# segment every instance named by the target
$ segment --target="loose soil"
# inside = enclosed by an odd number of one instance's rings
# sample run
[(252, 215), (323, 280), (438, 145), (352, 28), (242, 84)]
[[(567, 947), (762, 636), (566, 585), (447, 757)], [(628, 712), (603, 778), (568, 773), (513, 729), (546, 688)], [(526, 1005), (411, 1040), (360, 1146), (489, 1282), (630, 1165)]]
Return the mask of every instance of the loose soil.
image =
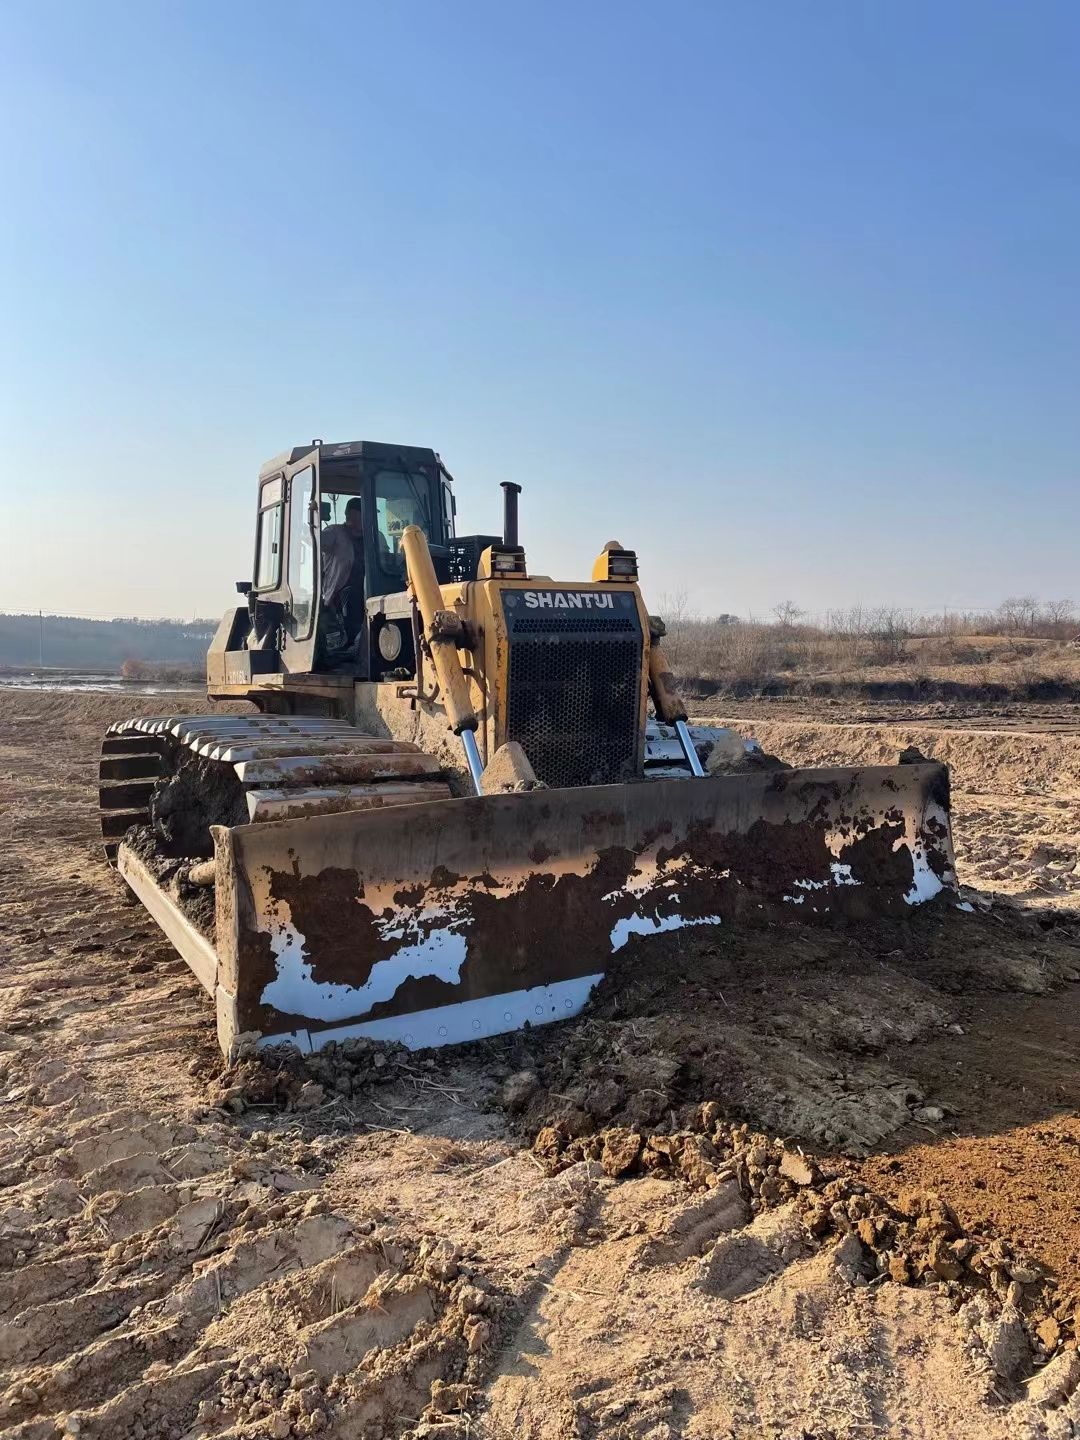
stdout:
[(20, 1440), (154, 1436), (555, 1437), (897, 1437), (1072, 1437), (1080, 1426), (1075, 1312), (1080, 1288), (1080, 928), (1075, 909), (1080, 738), (939, 724), (806, 713), (735, 721), (793, 763), (890, 761), (909, 743), (952, 763), (958, 859), (971, 913), (948, 906), (914, 912), (905, 925), (634, 938), (580, 1021), (457, 1051), (420, 1055), (356, 1044), (305, 1062), (288, 1055), (223, 1068), (208, 998), (100, 856), (96, 842), (96, 758), (101, 729), (131, 709), (121, 697), (0, 693), (0, 1218), (0, 1428)]

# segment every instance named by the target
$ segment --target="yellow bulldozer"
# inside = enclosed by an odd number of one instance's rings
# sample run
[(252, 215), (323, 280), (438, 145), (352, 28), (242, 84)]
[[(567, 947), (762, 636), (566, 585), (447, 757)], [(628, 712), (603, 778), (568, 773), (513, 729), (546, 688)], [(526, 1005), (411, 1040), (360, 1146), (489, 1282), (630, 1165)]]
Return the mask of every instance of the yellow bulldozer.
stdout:
[(243, 601), (224, 615), (207, 656), (209, 698), (250, 701), (255, 711), (131, 719), (111, 726), (101, 746), (100, 791), (103, 842), (108, 856), (214, 998), (222, 1050), (290, 1042), (306, 1052), (358, 1035), (417, 1048), (455, 1044), (573, 1016), (631, 938), (688, 927), (896, 914), (954, 888), (947, 769), (934, 762), (820, 770), (761, 766), (731, 734), (692, 728), (662, 652), (663, 625), (645, 609), (634, 550), (605, 543), (586, 583), (533, 574), (518, 536), (518, 485), (505, 481), (502, 534), (458, 536), (452, 478), (433, 449), (316, 440), (271, 459), (259, 472), (252, 579), (236, 585)]

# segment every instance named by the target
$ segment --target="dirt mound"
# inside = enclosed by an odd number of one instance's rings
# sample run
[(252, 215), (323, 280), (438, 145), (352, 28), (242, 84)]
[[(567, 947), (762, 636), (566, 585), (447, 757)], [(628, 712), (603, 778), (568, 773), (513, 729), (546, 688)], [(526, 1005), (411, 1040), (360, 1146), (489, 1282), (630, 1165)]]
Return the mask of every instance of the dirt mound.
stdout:
[(684, 682), (684, 692), (700, 705), (728, 699), (830, 699), (851, 702), (902, 702), (913, 705), (933, 701), (997, 704), (1052, 701), (1070, 705), (1080, 702), (1080, 681), (1064, 674), (1025, 674), (1022, 663), (987, 667), (969, 667), (972, 679), (949, 678), (941, 672), (906, 679), (893, 676), (882, 678), (805, 677), (793, 678), (775, 674), (751, 678), (730, 678), (720, 681), (695, 676)]
[(212, 1077), (207, 1090), (208, 1103), (241, 1114), (247, 1109), (270, 1106), (297, 1111), (311, 1111), (338, 1100), (369, 1097), (373, 1089), (399, 1082), (404, 1075), (418, 1073), (410, 1052), (399, 1044), (375, 1042), (360, 1037), (330, 1044), (317, 1053), (306, 1057), (290, 1045), (248, 1051), (238, 1061)]
[[(552, 1174), (583, 1161), (598, 1162), (604, 1174), (614, 1178), (645, 1174), (674, 1179), (709, 1195), (676, 1229), (668, 1231), (649, 1253), (688, 1259), (718, 1232), (718, 1216), (726, 1232), (778, 1207), (786, 1207), (795, 1225), (786, 1226), (785, 1243), (804, 1250), (831, 1236), (841, 1240), (847, 1266), (866, 1277), (909, 1285), (930, 1283), (969, 1303), (988, 1329), (1011, 1324), (1018, 1331), (1006, 1362), (994, 1362), (999, 1381), (1025, 1380), (1036, 1362), (1075, 1340), (1080, 1291), (1060, 1284), (1043, 1266), (996, 1235), (965, 1232), (953, 1210), (940, 1195), (904, 1188), (892, 1203), (858, 1179), (858, 1166), (819, 1161), (801, 1149), (723, 1121), (717, 1102), (706, 1102), (691, 1117), (693, 1128), (651, 1135), (626, 1128), (605, 1128), (585, 1137), (571, 1138), (557, 1124), (540, 1130), (533, 1150)], [(741, 1238), (735, 1243), (714, 1244), (695, 1283), (730, 1300), (763, 1282), (778, 1266), (774, 1249)]]
[(581, 1161), (559, 1177), (594, 1187), (590, 1226), (528, 1315), (531, 1343), (525, 1357), (507, 1356), (488, 1388), (488, 1408), (481, 1418), (492, 1434), (550, 1440), (563, 1436), (766, 1436), (939, 1435), (974, 1440), (1070, 1434), (1076, 1415), (1076, 1351), (1064, 1346), (1025, 1384), (1024, 1374), (1046, 1353), (1030, 1318), (986, 1284), (967, 1290), (949, 1279), (917, 1285), (890, 1283), (877, 1250), (860, 1236), (881, 1222), (897, 1231), (922, 1224), (936, 1233), (936, 1251), (963, 1243), (944, 1238), (954, 1227), (946, 1209), (929, 1198), (918, 1215), (869, 1216), (866, 1195), (834, 1182), (837, 1235), (816, 1236), (798, 1200), (753, 1212), (735, 1177), (688, 1197), (677, 1187), (649, 1176), (615, 1182), (598, 1174), (600, 1166)]
[(972, 793), (990, 787), (1080, 788), (1080, 735), (1048, 735), (978, 730), (942, 730), (929, 725), (899, 724), (816, 723), (805, 719), (773, 720), (756, 719), (750, 727), (745, 719), (709, 719), (706, 723), (730, 726), (745, 734), (749, 728), (761, 744), (795, 765), (893, 764), (904, 747), (915, 746), (928, 757), (949, 764), (954, 787)]
[(254, 714), (254, 707), (245, 701), (208, 702), (204, 695), (187, 690), (149, 694), (140, 692), (36, 691), (25, 689), (4, 690), (0, 686), (0, 703), (5, 724), (16, 726), (33, 725), (37, 732), (60, 737), (82, 732), (81, 738), (98, 734), (113, 722), (133, 716), (212, 713), (227, 714)]
[[(610, 1122), (652, 1132), (676, 1129), (702, 1100), (717, 1100), (725, 1113), (816, 1145), (860, 1154), (911, 1125), (947, 1082), (953, 1094), (963, 1025), (976, 998), (1000, 992), (1047, 994), (1079, 972), (1080, 933), (1070, 925), (1045, 928), (1016, 910), (1002, 909), (986, 915), (925, 906), (900, 927), (877, 923), (836, 931), (800, 927), (655, 939), (629, 945), (596, 992), (581, 1021), (571, 1029), (543, 1030), (493, 1043), (509, 1064), (533, 1077), (512, 1082), (508, 1104), (529, 1134), (552, 1123), (570, 1137), (588, 1136)], [(975, 1095), (961, 1105), (950, 1099), (950, 1114), (977, 1103)]]

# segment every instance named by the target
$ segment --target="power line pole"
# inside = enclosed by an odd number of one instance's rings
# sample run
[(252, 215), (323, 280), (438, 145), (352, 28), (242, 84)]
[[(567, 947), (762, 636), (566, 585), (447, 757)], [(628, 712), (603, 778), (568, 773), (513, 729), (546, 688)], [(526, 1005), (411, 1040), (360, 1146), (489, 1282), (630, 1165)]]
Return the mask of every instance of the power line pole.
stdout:
[(43, 613), (39, 608), (39, 665), (44, 668), (44, 636)]

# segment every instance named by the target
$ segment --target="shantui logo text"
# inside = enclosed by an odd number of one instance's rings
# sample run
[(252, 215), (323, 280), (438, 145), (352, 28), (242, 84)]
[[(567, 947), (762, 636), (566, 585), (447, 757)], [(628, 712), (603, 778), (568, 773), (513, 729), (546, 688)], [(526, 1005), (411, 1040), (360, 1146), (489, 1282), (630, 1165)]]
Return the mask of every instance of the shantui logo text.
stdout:
[(524, 601), (526, 608), (535, 609), (540, 608), (583, 609), (601, 610), (614, 608), (612, 592), (604, 592), (524, 591)]

